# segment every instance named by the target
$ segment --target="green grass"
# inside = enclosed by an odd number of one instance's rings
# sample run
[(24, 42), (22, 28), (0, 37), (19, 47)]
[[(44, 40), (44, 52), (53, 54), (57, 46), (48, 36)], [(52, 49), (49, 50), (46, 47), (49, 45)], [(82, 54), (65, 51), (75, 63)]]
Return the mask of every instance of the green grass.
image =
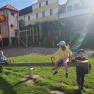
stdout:
[(28, 62), (26, 63), (31, 62), (49, 62), (50, 60), (50, 56), (19, 56), (21, 57), (16, 57), (8, 58), (11, 60), (16, 63), (17, 63)]
[[(51, 94), (51, 90), (53, 90), (64, 91), (65, 93), (66, 94), (76, 94), (80, 91), (78, 91), (78, 87), (76, 85), (76, 76), (75, 67), (71, 67), (70, 65), (69, 70), (69, 78), (67, 79), (65, 78), (64, 73), (64, 68), (62, 67), (57, 75), (53, 76), (52, 73), (52, 67), (34, 67), (34, 74), (39, 75), (42, 77), (39, 79), (34, 80), (34, 81), (33, 85), (32, 83), (27, 84), (26, 82), (21, 82), (21, 80), (23, 77), (28, 75), (28, 71), (29, 67), (5, 67), (3, 72), (4, 73), (0, 74), (0, 94)], [(93, 64), (94, 58), (92, 58), (94, 57), (90, 58), (90, 60), (92, 64), (92, 69), (88, 75), (86, 75), (85, 82), (85, 89), (81, 92), (84, 92), (86, 94), (94, 94), (94, 90), (93, 92), (94, 86), (94, 62)], [(23, 62), (49, 62), (50, 60), (50, 56), (31, 56), (27, 57), (29, 56), (25, 57), (18, 57), (12, 58), (16, 63)]]

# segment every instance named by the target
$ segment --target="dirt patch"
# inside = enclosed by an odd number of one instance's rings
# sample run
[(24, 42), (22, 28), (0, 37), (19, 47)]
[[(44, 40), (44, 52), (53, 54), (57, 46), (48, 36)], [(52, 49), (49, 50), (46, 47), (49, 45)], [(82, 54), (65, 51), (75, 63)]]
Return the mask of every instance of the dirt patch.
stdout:
[(42, 79), (43, 78), (39, 75), (33, 75), (31, 79), (29, 76), (22, 76), (19, 82), (18, 82), (13, 86), (16, 86), (22, 83), (26, 84), (27, 85), (34, 85), (35, 81), (38, 80)]
[(58, 91), (51, 91), (52, 94), (64, 94), (64, 92)]
[(22, 77), (20, 81), (28, 85), (30, 84), (34, 84), (36, 80), (39, 80), (43, 78), (39, 75), (33, 75), (31, 79), (29, 76), (23, 77)]

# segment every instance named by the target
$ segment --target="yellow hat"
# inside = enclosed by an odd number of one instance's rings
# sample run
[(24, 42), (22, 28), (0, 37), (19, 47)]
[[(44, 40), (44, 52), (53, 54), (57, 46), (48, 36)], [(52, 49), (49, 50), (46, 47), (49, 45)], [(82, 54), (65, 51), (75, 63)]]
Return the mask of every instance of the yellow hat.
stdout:
[(56, 45), (59, 46), (65, 46), (66, 44), (66, 42), (65, 41), (61, 41)]

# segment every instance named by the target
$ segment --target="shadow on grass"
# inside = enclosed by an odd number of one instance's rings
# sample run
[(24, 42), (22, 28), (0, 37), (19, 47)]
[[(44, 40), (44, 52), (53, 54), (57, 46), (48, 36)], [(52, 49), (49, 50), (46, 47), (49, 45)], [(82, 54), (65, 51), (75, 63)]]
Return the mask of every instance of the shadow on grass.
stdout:
[(0, 88), (3, 92), (3, 94), (17, 94), (15, 90), (14, 91), (13, 86), (4, 79), (1, 77), (0, 78)]
[(25, 78), (27, 79), (17, 82), (14, 86), (16, 86), (29, 80), (31, 79), (29, 78)]
[(82, 94), (81, 90), (78, 89), (76, 90), (67, 91), (65, 94)]

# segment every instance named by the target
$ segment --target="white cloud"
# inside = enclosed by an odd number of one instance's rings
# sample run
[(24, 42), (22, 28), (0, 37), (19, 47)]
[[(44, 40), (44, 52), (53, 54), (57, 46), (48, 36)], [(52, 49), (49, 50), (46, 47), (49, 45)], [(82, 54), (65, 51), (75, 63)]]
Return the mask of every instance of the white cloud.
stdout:
[(59, 3), (62, 4), (66, 3), (67, 0), (59, 0)]

